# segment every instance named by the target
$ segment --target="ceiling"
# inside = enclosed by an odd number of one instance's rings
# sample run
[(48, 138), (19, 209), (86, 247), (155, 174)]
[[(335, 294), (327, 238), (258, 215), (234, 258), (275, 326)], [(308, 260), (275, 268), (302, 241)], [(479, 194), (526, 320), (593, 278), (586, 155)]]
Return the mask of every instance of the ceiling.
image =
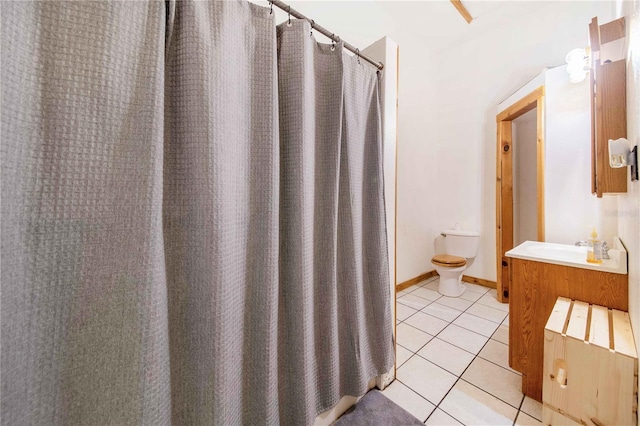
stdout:
[[(289, 2), (292, 7), (330, 30), (334, 31), (344, 39), (357, 46), (366, 46), (384, 35), (389, 36), (402, 47), (421, 48), (430, 53), (445, 49), (512, 20), (527, 16), (528, 12), (545, 7), (550, 2), (542, 1), (501, 1), (463, 0), (463, 3), (474, 19), (469, 25), (448, 0), (412, 1), (385, 1), (363, 0), (345, 1), (323, 0), (298, 0)], [(278, 21), (286, 20), (286, 13), (278, 12)], [(268, 5), (268, 1), (252, 0), (263, 6)]]

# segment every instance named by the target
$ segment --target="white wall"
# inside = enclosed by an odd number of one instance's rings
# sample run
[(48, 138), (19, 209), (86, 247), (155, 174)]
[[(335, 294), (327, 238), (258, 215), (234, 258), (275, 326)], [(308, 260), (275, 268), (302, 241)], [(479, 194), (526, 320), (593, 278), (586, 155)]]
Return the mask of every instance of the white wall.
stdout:
[[(640, 353), (640, 182), (628, 182), (628, 192), (617, 196), (618, 200), (618, 206), (616, 212), (608, 212), (618, 217), (618, 233), (625, 244), (628, 252), (629, 276), (629, 310), (638, 353)], [(640, 147), (640, 0), (624, 1), (621, 9), (626, 20), (627, 36), (629, 47), (627, 58), (627, 139)]]
[[(550, 69), (545, 72), (545, 175), (546, 182), (545, 193), (545, 211), (546, 241), (555, 243), (572, 244), (579, 240), (586, 240), (593, 225), (597, 230), (600, 238), (612, 245), (613, 236), (618, 234), (616, 217), (602, 214), (604, 210), (614, 208), (617, 204), (616, 197), (606, 195), (600, 199), (591, 194), (591, 115), (589, 81), (588, 77), (582, 83), (571, 83), (564, 65)], [(600, 20), (603, 24), (609, 20)]]
[(481, 252), (467, 274), (490, 280), (496, 280), (495, 247), (495, 118), (500, 102), (545, 68), (563, 63), (567, 51), (588, 43), (588, 24), (594, 15), (603, 23), (612, 19), (616, 6), (614, 1), (572, 2), (470, 2), (470, 6), (487, 8), (469, 25), (457, 13), (449, 1), (413, 2), (344, 1), (295, 1), (291, 5), (356, 46), (367, 46), (386, 34), (400, 45), (398, 140), (398, 182), (397, 281), (402, 282), (433, 269), (430, 260), (434, 253), (434, 240), (441, 230), (453, 226), (457, 221), (464, 228), (479, 230), (481, 234)]
[[(640, 143), (640, 55), (639, 0), (586, 2), (469, 2), (475, 20), (468, 26), (447, 1), (416, 2), (330, 1), (291, 1), (292, 5), (356, 46), (367, 46), (384, 35), (391, 36), (400, 46), (398, 141), (398, 283), (433, 269), (429, 261), (434, 252), (433, 241), (440, 231), (458, 222), (464, 227), (481, 230), (482, 251), (467, 274), (492, 281), (496, 279), (495, 250), (495, 116), (500, 102), (545, 68), (564, 63), (564, 57), (569, 50), (587, 45), (588, 39), (588, 22), (596, 15), (603, 24), (623, 14), (627, 17), (628, 40), (635, 40), (630, 46), (627, 74), (628, 139)], [(567, 209), (575, 215), (589, 214), (580, 220), (556, 217), (558, 226), (572, 226), (578, 222), (612, 223), (629, 251), (630, 312), (637, 344), (640, 343), (640, 183), (630, 183), (628, 194), (603, 198), (600, 206), (589, 206), (585, 199)], [(547, 236), (559, 242), (573, 242), (575, 234), (580, 234), (579, 223), (574, 230), (560, 233), (558, 227)], [(561, 157), (548, 145), (546, 155), (547, 165)], [(573, 179), (577, 185), (590, 184), (581, 170)], [(573, 166), (581, 169), (590, 164), (587, 157)], [(474, 15), (475, 7), (485, 7), (487, 12)], [(553, 165), (552, 170), (560, 172), (560, 165)]]
[[(616, 215), (609, 213), (617, 208), (617, 196), (607, 195), (600, 199), (591, 194), (590, 123), (591, 109), (590, 105), (588, 80), (578, 83), (570, 83), (565, 64), (545, 70), (498, 105), (498, 111), (502, 111), (542, 85), (545, 89), (545, 241), (555, 243), (572, 244), (579, 240), (587, 239), (592, 226), (596, 227), (600, 238), (608, 242), (612, 247), (613, 236), (618, 235), (618, 224)], [(517, 173), (514, 177), (514, 186), (517, 181)]]
[(513, 137), (512, 150), (514, 171), (513, 176), (514, 247), (527, 240), (536, 241), (537, 239), (537, 160), (537, 108), (530, 111), (519, 117), (512, 122), (512, 131)]
[[(454, 220), (461, 222), (465, 227), (479, 229), (481, 233), (481, 253), (466, 274), (490, 280), (496, 280), (495, 245), (495, 227), (496, 131), (495, 118), (499, 101), (541, 71), (544, 67), (562, 63), (567, 52), (576, 47), (583, 46), (588, 42), (587, 28), (592, 16), (598, 16), (601, 22), (610, 21), (615, 5), (611, 2), (551, 2), (501, 27), (483, 33), (443, 53), (438, 57), (440, 64), (447, 64), (439, 69), (436, 79), (438, 109), (438, 123), (430, 133), (433, 141), (423, 152), (424, 157), (431, 156), (431, 172), (427, 179), (432, 182), (451, 182), (458, 185), (453, 191), (438, 187), (431, 191), (431, 199), (439, 200), (438, 210), (429, 215), (428, 234), (434, 237), (440, 229)], [(405, 273), (409, 277), (429, 267), (415, 263)], [(407, 243), (402, 238), (398, 243), (399, 256), (403, 255)], [(399, 170), (412, 163), (401, 154)], [(398, 190), (413, 192), (409, 185)], [(438, 141), (447, 140), (446, 150)], [(405, 218), (401, 216), (398, 221), (400, 226)]]

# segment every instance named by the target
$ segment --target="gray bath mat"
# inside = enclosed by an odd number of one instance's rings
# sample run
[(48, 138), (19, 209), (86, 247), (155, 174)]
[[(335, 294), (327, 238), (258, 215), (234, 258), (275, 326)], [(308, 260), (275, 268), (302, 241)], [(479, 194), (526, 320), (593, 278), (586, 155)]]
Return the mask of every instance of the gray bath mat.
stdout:
[(372, 390), (367, 393), (357, 404), (345, 412), (334, 424), (334, 426), (388, 426), (423, 425), (423, 423), (396, 404), (390, 400), (377, 390)]

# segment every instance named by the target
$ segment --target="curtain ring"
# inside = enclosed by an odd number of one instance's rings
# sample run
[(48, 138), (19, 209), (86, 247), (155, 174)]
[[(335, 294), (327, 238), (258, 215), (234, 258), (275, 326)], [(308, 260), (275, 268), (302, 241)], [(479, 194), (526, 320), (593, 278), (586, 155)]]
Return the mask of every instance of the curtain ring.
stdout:
[(291, 17), (290, 10), (291, 8), (289, 4), (288, 9), (288, 21), (287, 26), (291, 27), (289, 26), (293, 25), (291, 23)]
[(311, 23), (311, 28), (310, 37), (313, 37), (313, 31), (315, 23), (315, 22), (312, 18)]
[(272, 15), (273, 13), (273, 1), (271, 0), (269, 0), (270, 8), (270, 13), (268, 14)]
[(331, 51), (335, 51), (336, 44), (335, 43), (334, 33), (332, 33), (331, 38), (332, 42)]
[(358, 64), (362, 63), (360, 61), (359, 49), (357, 48), (356, 48), (356, 53), (355, 51), (357, 58)]

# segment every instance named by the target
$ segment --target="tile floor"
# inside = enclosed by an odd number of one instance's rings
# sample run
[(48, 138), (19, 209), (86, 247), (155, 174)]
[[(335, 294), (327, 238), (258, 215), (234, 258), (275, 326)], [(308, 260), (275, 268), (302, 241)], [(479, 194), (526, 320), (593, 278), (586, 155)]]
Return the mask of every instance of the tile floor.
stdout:
[(397, 294), (397, 378), (383, 393), (389, 398), (428, 425), (541, 425), (542, 405), (536, 401), (524, 396), (521, 392), (521, 378), (519, 373), (508, 367), (508, 305), (497, 302), (495, 290), (467, 283), (467, 291), (459, 298), (442, 297), (437, 291), (439, 279), (435, 277)]

